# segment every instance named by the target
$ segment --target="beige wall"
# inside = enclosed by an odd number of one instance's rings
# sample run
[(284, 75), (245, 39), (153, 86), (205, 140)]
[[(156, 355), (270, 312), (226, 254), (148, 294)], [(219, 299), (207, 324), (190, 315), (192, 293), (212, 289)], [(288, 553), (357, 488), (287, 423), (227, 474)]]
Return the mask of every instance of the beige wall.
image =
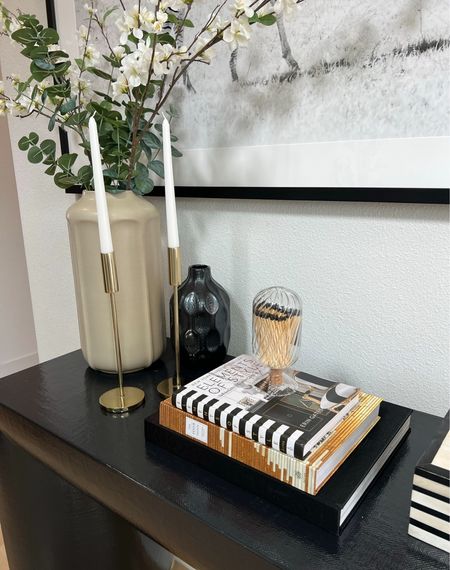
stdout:
[(0, 121), (0, 178), (1, 196), (0, 219), (0, 377), (35, 364), (37, 360), (37, 349), (27, 269), (26, 264), (21, 221), (14, 172), (9, 133), (7, 122), (3, 117)]

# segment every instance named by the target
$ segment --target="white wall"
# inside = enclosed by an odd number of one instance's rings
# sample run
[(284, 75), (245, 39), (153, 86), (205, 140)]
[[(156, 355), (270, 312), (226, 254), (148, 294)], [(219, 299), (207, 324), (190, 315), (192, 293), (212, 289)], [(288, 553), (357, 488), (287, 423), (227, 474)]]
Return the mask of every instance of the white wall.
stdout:
[[(20, 138), (31, 131), (35, 131), (43, 138), (57, 138), (57, 133), (50, 134), (47, 130), (47, 121), (40, 118), (29, 118), (25, 120), (11, 117), (8, 118), (25, 248), (36, 331), (39, 359), (43, 361), (80, 347), (79, 343), (75, 304), (65, 212), (74, 199), (55, 186), (51, 177), (44, 174), (42, 165), (33, 165), (27, 162), (26, 154), (18, 149), (17, 143)], [(29, 77), (29, 61), (21, 56), (17, 47), (4, 37), (0, 37), (0, 62), (4, 77), (16, 73), (23, 77)], [(45, 2), (38, 0), (29, 0), (25, 10), (35, 14), (45, 23)], [(11, 9), (24, 8), (23, 3), (18, 0), (9, 0), (5, 3)]]
[[(301, 368), (313, 374), (354, 383), (389, 400), (442, 416), (449, 406), (449, 239), (448, 210), (446, 206), (347, 203), (179, 199), (179, 221), (184, 271), (191, 262), (211, 264), (213, 276), (229, 291), (232, 301), (232, 336), (230, 352), (236, 354), (251, 350), (251, 302), (257, 291), (272, 285), (283, 285), (297, 291), (303, 297), (304, 309)], [(154, 198), (164, 217), (163, 200)]]
[(8, 375), (37, 363), (37, 349), (24, 247), (18, 200), (14, 172), (8, 126), (6, 121), (0, 119), (0, 166), (1, 188), (0, 227), (0, 377)]
[[(184, 266), (196, 262), (211, 263), (214, 277), (226, 287), (232, 299), (232, 339), (230, 351), (236, 353), (250, 350), (251, 298), (263, 287), (278, 284), (293, 288), (302, 295), (304, 303), (304, 323), (301, 368), (311, 373), (355, 383), (388, 399), (442, 416), (449, 404), (449, 246), (448, 209), (444, 206), (245, 201), (184, 199), (179, 201), (180, 227)], [(10, 119), (13, 150), (40, 361), (45, 360), (79, 347), (79, 343), (65, 213), (73, 198), (56, 188), (38, 166), (28, 164), (25, 155), (16, 148), (17, 140), (32, 129), (46, 136), (46, 125), (40, 121)], [(25, 75), (27, 63), (17, 57), (8, 42), (2, 40), (0, 55), (5, 75), (14, 71)], [(44, 2), (32, 0), (30, 8), (41, 16)], [(18, 0), (8, 0), (9, 7), (19, 4)], [(155, 197), (154, 202), (163, 209), (162, 200)]]

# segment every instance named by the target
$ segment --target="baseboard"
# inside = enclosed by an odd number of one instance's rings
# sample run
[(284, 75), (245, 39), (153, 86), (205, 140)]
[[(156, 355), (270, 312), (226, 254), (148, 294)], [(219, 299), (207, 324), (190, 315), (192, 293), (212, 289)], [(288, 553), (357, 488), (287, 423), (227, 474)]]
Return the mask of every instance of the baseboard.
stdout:
[(11, 360), (4, 362), (0, 363), (0, 378), (14, 373), (29, 367), (33, 366), (39, 363), (38, 355), (36, 351)]

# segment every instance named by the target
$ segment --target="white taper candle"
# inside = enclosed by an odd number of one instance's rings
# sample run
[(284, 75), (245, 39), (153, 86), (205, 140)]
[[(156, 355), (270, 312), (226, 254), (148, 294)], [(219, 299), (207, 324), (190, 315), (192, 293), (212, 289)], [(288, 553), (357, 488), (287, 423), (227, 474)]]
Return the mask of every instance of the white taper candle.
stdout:
[(177, 219), (175, 195), (173, 173), (172, 160), (170, 125), (167, 119), (163, 114), (164, 118), (162, 125), (163, 141), (164, 173), (165, 183), (165, 195), (166, 215), (167, 225), (168, 247), (171, 248), (175, 248), (179, 247), (179, 240)]
[(101, 253), (111, 253), (113, 248), (107, 203), (103, 176), (100, 150), (97, 127), (94, 117), (89, 118), (89, 134), (91, 154), (93, 172), (95, 195), (97, 212), (100, 243), (100, 249)]

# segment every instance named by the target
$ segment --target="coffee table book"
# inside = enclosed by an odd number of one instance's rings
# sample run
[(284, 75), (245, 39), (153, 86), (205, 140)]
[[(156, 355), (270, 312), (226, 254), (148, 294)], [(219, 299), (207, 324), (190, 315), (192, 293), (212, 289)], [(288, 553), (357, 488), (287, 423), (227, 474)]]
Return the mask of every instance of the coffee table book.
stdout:
[(374, 426), (377, 422), (381, 398), (361, 393), (360, 404), (350, 412), (334, 431), (312, 450), (306, 458), (301, 460), (249, 439), (234, 432), (196, 417), (173, 406), (169, 398), (160, 404), (159, 420), (161, 425), (194, 439), (213, 449), (281, 481), (311, 494), (316, 494)]
[(270, 382), (270, 370), (252, 356), (244, 354), (190, 382), (172, 396), (172, 402), (175, 407), (215, 424), (225, 427), (255, 441), (302, 460), (311, 450), (318, 443), (332, 431), (352, 409), (358, 406), (360, 393), (358, 388), (339, 382), (333, 382), (300, 372), (295, 373), (296, 381), (296, 392), (286, 391)]
[(234, 484), (271, 502), (334, 534), (339, 534), (347, 523), (369, 487), (409, 432), (411, 410), (391, 403), (383, 402), (380, 408), (380, 420), (321, 490), (314, 496), (280, 481), (191, 439), (163, 426), (159, 422), (159, 413), (145, 419), (145, 427), (147, 440), (202, 467)]

